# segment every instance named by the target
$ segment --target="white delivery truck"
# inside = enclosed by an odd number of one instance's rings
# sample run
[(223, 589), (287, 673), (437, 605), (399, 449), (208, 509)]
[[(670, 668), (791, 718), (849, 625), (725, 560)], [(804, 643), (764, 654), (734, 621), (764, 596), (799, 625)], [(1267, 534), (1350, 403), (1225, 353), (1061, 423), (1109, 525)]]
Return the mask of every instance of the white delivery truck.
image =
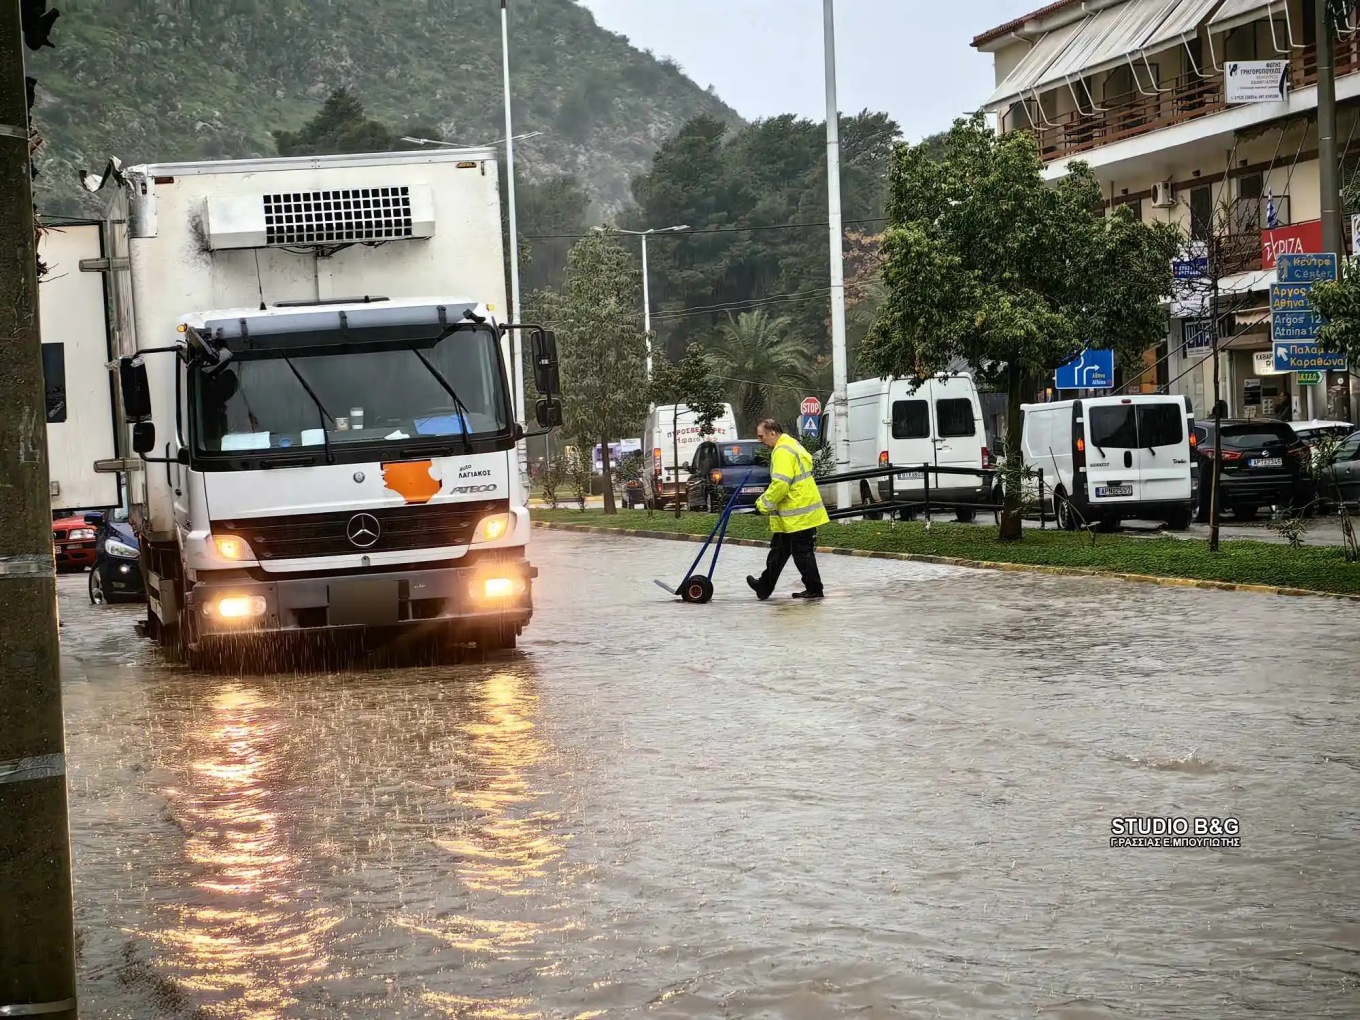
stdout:
[(358, 637), (370, 645), (419, 628), (451, 643), (510, 648), (533, 614), (530, 522), (516, 453), (526, 434), (512, 383), (521, 333), (531, 338), (539, 425), (545, 431), (561, 423), (555, 337), (549, 331), (503, 321), (505, 283), (497, 160), (492, 149), (474, 149), (120, 167), (112, 161), (103, 178), (82, 175), (87, 188), (109, 197), (103, 260), (85, 266), (107, 273), (122, 403), (133, 454), (114, 466), (129, 471), (130, 507), (149, 599), (145, 634), (193, 659), (214, 647), (305, 634)]
[[(979, 471), (992, 469), (978, 390), (969, 372), (955, 372), (927, 378), (914, 387), (909, 380), (899, 378), (858, 380), (847, 385), (847, 420), (851, 471), (862, 471), (889, 465), (905, 467), (940, 467), (958, 470), (930, 475), (930, 502), (972, 504), (955, 508), (957, 519), (970, 522), (976, 515), (976, 505), (992, 503), (992, 483)], [(920, 470), (913, 475), (894, 477), (891, 487), (887, 478), (851, 485), (852, 505), (862, 505), (890, 498), (921, 499), (925, 494), (925, 480)], [(834, 396), (823, 415), (823, 433), (836, 448)], [(822, 497), (829, 507), (835, 504), (836, 484), (821, 485)]]
[(701, 434), (695, 412), (687, 405), (660, 405), (653, 407), (648, 416), (643, 437), (644, 456), (650, 456), (654, 488), (659, 506), (666, 506), (687, 498), (687, 484), (692, 466), (693, 454), (701, 443), (706, 441), (729, 442), (740, 438), (732, 405), (723, 403), (721, 413), (714, 421), (710, 430)]
[[(1194, 414), (1186, 396), (1137, 394), (1076, 399), (1023, 405), (1021, 442), (1025, 464), (1037, 470), (1035, 476), (1022, 483), (1030, 499), (1041, 498), (1045, 507), (1051, 507), (1061, 528), (1075, 530), (1085, 521), (1110, 529), (1127, 519), (1162, 520), (1173, 530), (1186, 530), (1198, 498), (1199, 476), (1193, 453)], [(1043, 493), (1038, 492), (1037, 469), (1043, 469)]]

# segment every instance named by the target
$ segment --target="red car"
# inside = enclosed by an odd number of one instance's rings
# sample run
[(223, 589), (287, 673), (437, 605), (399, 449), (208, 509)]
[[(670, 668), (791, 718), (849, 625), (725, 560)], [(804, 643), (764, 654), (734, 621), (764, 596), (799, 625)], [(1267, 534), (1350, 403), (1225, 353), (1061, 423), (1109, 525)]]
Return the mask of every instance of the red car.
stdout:
[(93, 566), (96, 560), (96, 529), (85, 520), (83, 515), (56, 518), (52, 524), (52, 530), (56, 567), (59, 572), (82, 571)]

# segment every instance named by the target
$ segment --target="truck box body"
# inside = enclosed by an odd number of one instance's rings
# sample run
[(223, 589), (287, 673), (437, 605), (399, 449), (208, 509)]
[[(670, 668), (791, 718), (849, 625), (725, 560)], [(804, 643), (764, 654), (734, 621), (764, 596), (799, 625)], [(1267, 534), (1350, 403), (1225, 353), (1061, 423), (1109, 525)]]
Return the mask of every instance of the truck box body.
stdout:
[(53, 511), (104, 510), (120, 505), (122, 498), (118, 474), (96, 472), (94, 463), (116, 457), (114, 391), (106, 365), (111, 355), (103, 278), (97, 273), (81, 272), (81, 262), (102, 257), (102, 227), (98, 222), (79, 222), (48, 226), (41, 235), (38, 255), (48, 271), (39, 284), (40, 324), (46, 393), (46, 411), (51, 507)]
[[(516, 636), (531, 614), (528, 503), (517, 461), (522, 410), (511, 390), (518, 347), (505, 330), (505, 277), (496, 158), (492, 150), (446, 150), (145, 166), (117, 172), (107, 224), (117, 353), (144, 365), (156, 442), (130, 480), (131, 519), (143, 544), (152, 630), (177, 629), (180, 644), (251, 631), (382, 629), (420, 622), (460, 622)], [(504, 563), (496, 578), (484, 577), (491, 563)], [(227, 620), (225, 606), (251, 618)]]

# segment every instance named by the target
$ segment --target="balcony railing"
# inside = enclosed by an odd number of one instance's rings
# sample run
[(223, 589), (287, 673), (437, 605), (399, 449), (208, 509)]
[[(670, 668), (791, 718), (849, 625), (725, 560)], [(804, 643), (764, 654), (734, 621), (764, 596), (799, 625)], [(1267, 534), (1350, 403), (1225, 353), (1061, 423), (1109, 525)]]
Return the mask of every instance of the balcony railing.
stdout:
[[(1127, 94), (1103, 99), (1096, 103), (1105, 111), (1071, 112), (1054, 117), (1039, 115), (1031, 102), (1024, 105), (1035, 123), (1028, 123), (1024, 113), (1012, 115), (1009, 130), (1028, 129), (1036, 132), (1042, 158), (1046, 161), (1068, 158), (1094, 148), (1204, 117), (1227, 109), (1222, 88), (1221, 75), (1208, 78), (1187, 74), (1158, 84), (1159, 94), (1148, 96), (1137, 90)], [(1310, 46), (1290, 58), (1290, 88), (1297, 89), (1315, 84), (1317, 80), (1317, 52), (1315, 46)], [(1336, 42), (1336, 75), (1341, 76), (1360, 72), (1360, 34)], [(1077, 89), (1084, 105), (1088, 102), (1082, 90)]]

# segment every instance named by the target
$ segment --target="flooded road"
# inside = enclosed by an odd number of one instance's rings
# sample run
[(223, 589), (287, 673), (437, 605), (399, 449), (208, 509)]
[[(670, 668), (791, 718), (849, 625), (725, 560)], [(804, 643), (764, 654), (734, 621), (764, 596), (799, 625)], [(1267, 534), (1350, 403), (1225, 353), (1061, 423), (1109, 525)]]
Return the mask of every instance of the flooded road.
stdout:
[[(68, 750), (83, 1018), (231, 1018), (830, 1017), (1360, 1017), (1360, 607), (1347, 604), (827, 557), (821, 565), (832, 596), (809, 606), (787, 599), (756, 604), (740, 579), (762, 559), (759, 549), (724, 550), (713, 605), (671, 604), (651, 578), (677, 580), (698, 550), (690, 544), (536, 533), (538, 613), (515, 657), (469, 666), (273, 677), (198, 676), (161, 662), (130, 630), (141, 607), (89, 607), (82, 576), (61, 582)], [(1110, 848), (1111, 818), (1128, 815), (1237, 817), (1241, 849)]]

